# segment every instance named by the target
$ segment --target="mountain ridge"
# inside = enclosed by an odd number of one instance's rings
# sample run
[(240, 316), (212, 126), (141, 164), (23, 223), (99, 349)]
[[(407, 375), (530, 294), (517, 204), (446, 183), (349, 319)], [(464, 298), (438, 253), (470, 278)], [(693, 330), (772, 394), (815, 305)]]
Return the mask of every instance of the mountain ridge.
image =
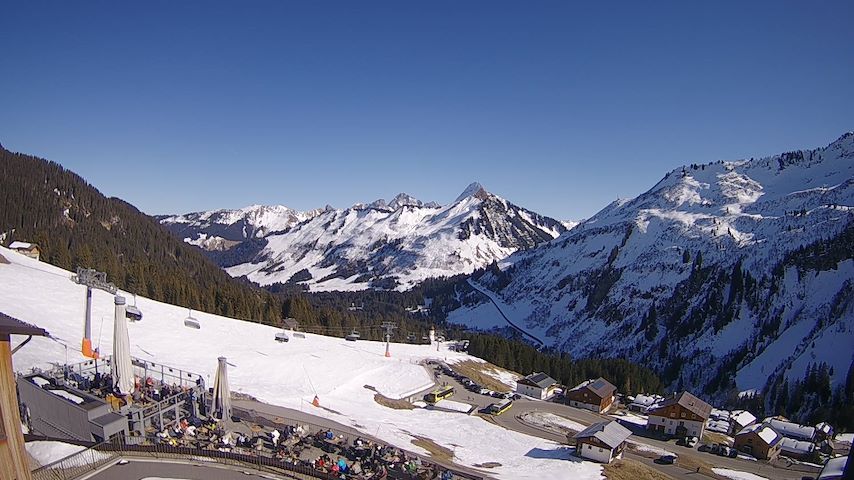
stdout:
[[(614, 202), (556, 239), (503, 260), (500, 271), (486, 271), (479, 280), (494, 291), (517, 322), (553, 346), (574, 356), (624, 357), (650, 363), (674, 388), (689, 387), (723, 397), (734, 391), (758, 390), (801, 377), (810, 366), (823, 362), (834, 367), (833, 385), (839, 385), (852, 362), (851, 354), (837, 354), (844, 342), (854, 343), (854, 302), (850, 302), (854, 271), (854, 258), (839, 239), (848, 237), (854, 224), (854, 135), (848, 132), (824, 148), (794, 151), (756, 159), (685, 166), (671, 171), (646, 192), (634, 198)], [(449, 314), (449, 321), (483, 326), (492, 309), (482, 298), (472, 298), (470, 303)], [(841, 253), (818, 265), (791, 255), (804, 249), (822, 252), (824, 248)]]
[[(503, 258), (516, 250), (529, 248), (556, 237), (567, 229), (564, 223), (525, 209), (489, 192), (475, 181), (453, 203), (443, 206), (431, 202), (425, 203), (405, 193), (397, 194), (390, 203), (382, 199), (367, 203), (357, 203), (346, 209), (324, 209), (302, 217), (285, 207), (289, 219), (280, 230), (259, 228), (251, 219), (228, 217), (228, 223), (222, 221), (204, 222), (214, 217), (217, 211), (158, 218), (163, 225), (186, 242), (201, 247), (233, 276), (244, 276), (261, 285), (281, 283), (299, 283), (315, 290), (354, 290), (370, 288), (406, 288), (424, 279), (467, 273)], [(231, 212), (247, 212), (247, 208)]]

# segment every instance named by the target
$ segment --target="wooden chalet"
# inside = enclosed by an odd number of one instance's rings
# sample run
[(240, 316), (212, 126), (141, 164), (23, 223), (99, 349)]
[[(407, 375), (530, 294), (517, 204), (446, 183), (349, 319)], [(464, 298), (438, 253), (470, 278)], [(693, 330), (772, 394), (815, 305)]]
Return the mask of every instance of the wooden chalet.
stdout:
[(599, 413), (603, 413), (609, 409), (615, 400), (616, 387), (602, 377), (594, 380), (587, 380), (565, 393), (566, 403), (573, 407), (587, 409)]
[(712, 406), (688, 392), (684, 391), (678, 394), (674, 394), (653, 408), (649, 409), (648, 424), (648, 429), (661, 434), (680, 437), (692, 436), (700, 438), (704, 432), (705, 424), (711, 414)]

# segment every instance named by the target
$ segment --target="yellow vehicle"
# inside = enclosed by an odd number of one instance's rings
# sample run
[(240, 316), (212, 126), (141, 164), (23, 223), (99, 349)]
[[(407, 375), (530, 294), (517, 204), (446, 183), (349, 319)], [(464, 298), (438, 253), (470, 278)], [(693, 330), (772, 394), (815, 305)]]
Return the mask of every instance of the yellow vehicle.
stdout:
[(425, 395), (424, 399), (427, 403), (434, 404), (441, 400), (449, 397), (453, 395), (455, 391), (453, 387), (443, 387), (445, 388), (438, 389), (426, 395)]
[(508, 399), (496, 404), (491, 404), (489, 407), (489, 412), (494, 415), (499, 415), (510, 409), (512, 405), (512, 400)]

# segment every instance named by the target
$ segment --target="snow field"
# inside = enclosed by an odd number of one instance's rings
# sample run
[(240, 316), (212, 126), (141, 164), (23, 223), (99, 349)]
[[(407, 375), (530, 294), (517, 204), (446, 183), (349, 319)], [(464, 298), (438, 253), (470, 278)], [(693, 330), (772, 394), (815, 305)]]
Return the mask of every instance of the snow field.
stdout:
[[(386, 358), (384, 342), (347, 342), (343, 339), (306, 334), (304, 339), (293, 338), (283, 345), (273, 340), (278, 328), (230, 319), (196, 311), (192, 312), (202, 325), (200, 331), (182, 326), (187, 309), (137, 297), (137, 304), (144, 314), (142, 321), (128, 324), (132, 356), (203, 375), (211, 386), (219, 355), (235, 366), (228, 369), (231, 391), (247, 393), (267, 403), (301, 410), (355, 427), (398, 447), (429, 454), (410, 442), (417, 434), (453, 450), (456, 462), (466, 466), (496, 461), (502, 466), (486, 470), (485, 474), (505, 479), (544, 478), (600, 479), (602, 467), (595, 463), (577, 461), (563, 445), (503, 429), (475, 417), (423, 409), (396, 410), (377, 405), (367, 384), (388, 397), (400, 398), (431, 383), (431, 374), (418, 363), (428, 359), (483, 361), (462, 353), (435, 350), (435, 346), (391, 344), (392, 358)], [(0, 253), (12, 263), (0, 265), (0, 311), (46, 329), (56, 340), (36, 337), (15, 355), (14, 368), (22, 372), (34, 367), (49, 368), (52, 363), (76, 362), (85, 361), (79, 351), (83, 325), (85, 288), (70, 281), (71, 273), (0, 248)], [(93, 292), (92, 341), (107, 356), (112, 350), (113, 295), (97, 290)], [(316, 394), (325, 409), (309, 405)], [(15, 335), (13, 346), (24, 340)]]

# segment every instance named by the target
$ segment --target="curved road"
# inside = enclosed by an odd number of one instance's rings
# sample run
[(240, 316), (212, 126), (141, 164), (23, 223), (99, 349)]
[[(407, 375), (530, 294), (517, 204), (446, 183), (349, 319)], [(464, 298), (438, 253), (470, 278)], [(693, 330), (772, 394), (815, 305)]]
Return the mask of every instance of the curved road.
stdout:
[[(485, 420), (510, 430), (553, 441), (563, 444), (567, 443), (567, 437), (521, 421), (520, 417), (526, 413), (536, 412), (551, 413), (587, 426), (597, 422), (614, 420), (614, 418), (556, 402), (530, 400), (523, 398), (514, 402), (510, 410), (499, 416), (485, 414), (480, 416)], [(805, 475), (817, 476), (818, 468), (810, 471), (798, 471), (780, 467), (774, 464), (735, 458), (723, 457), (676, 445), (674, 441), (667, 442), (634, 434), (629, 440), (676, 453), (680, 458), (690, 458), (716, 467), (752, 473), (773, 480), (799, 480)], [(468, 391), (452, 377), (439, 373), (435, 377), (439, 383), (445, 383), (456, 387), (455, 400), (475, 405), (484, 410), (489, 404), (499, 401), (492, 397), (476, 394)], [(675, 478), (691, 478), (702, 479), (715, 478), (684, 469), (677, 465), (663, 465), (654, 463), (653, 459), (626, 450), (624, 456), (640, 462)]]

